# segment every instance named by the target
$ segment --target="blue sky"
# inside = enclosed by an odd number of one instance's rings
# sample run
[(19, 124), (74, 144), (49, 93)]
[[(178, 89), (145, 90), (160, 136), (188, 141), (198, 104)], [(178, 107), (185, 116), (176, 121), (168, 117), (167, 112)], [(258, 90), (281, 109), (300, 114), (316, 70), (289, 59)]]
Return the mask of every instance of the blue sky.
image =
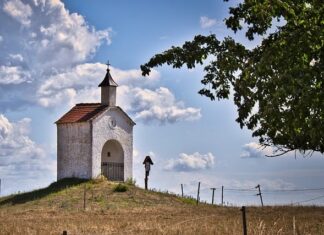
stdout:
[[(150, 187), (180, 193), (180, 183), (184, 184), (185, 194), (194, 195), (199, 180), (202, 184), (202, 200), (210, 200), (212, 187), (217, 187), (215, 202), (220, 203), (220, 186), (225, 185), (225, 202), (238, 205), (259, 203), (254, 187), (259, 183), (264, 191), (264, 200), (266, 204), (299, 202), (324, 195), (324, 190), (304, 191), (281, 191), (287, 190), (324, 187), (324, 160), (323, 155), (316, 153), (310, 158), (295, 157), (293, 153), (279, 158), (266, 158), (265, 154), (271, 153), (271, 149), (261, 150), (249, 130), (241, 129), (235, 121), (237, 114), (232, 100), (220, 101), (211, 101), (197, 93), (202, 87), (203, 68), (199, 66), (191, 71), (186, 69), (174, 70), (167, 66), (156, 68), (148, 78), (142, 78), (139, 67), (155, 54), (191, 39), (197, 34), (215, 33), (219, 39), (229, 35), (252, 48), (261, 40), (250, 42), (245, 39), (243, 33), (234, 34), (225, 27), (223, 20), (227, 15), (229, 5), (235, 5), (237, 1), (226, 3), (218, 0), (194, 1), (147, 1), (117, 1), (95, 0), (91, 1), (27, 0), (5, 0), (0, 3), (0, 104), (0, 177), (2, 181), (2, 194), (24, 191), (44, 186), (56, 180), (56, 128), (54, 122), (77, 102), (99, 102), (99, 83), (105, 75), (106, 61), (110, 61), (112, 75), (119, 85), (117, 102), (137, 123), (134, 130), (134, 176), (139, 186), (143, 186), (144, 169), (141, 163), (145, 155), (150, 154), (156, 164), (151, 168)], [(324, 198), (308, 202), (323, 204)], [(226, 189), (251, 189), (251, 191), (234, 191)]]

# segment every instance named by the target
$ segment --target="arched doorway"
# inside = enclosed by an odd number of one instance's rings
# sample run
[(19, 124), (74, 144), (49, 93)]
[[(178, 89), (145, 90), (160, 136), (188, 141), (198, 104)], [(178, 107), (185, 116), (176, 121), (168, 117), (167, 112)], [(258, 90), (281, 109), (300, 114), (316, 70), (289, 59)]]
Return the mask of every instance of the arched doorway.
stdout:
[(108, 140), (104, 145), (102, 149), (101, 158), (101, 168), (102, 174), (108, 178), (109, 180), (116, 181), (124, 181), (124, 152), (122, 147), (120, 143), (116, 140)]

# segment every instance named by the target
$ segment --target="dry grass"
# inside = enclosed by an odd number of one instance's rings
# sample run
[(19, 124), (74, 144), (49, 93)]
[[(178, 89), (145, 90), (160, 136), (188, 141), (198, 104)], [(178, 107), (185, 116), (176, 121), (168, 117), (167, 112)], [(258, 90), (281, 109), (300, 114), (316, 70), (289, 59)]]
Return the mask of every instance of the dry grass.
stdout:
[[(53, 185), (45, 189), (24, 194), (16, 195), (0, 199), (0, 234), (62, 234), (64, 229), (70, 234), (222, 234), (242, 234), (242, 225), (240, 209), (235, 207), (223, 207), (201, 204), (197, 206), (189, 199), (183, 199), (176, 196), (159, 192), (146, 191), (131, 185), (127, 185), (128, 190), (124, 192), (113, 192), (117, 184), (105, 180), (85, 182), (71, 180)], [(247, 207), (248, 234), (324, 234), (324, 207), (296, 207), (283, 206), (279, 207)], [(83, 196), (84, 188), (86, 188), (86, 211), (83, 210)], [(295, 233), (293, 227), (293, 220), (295, 216)]]

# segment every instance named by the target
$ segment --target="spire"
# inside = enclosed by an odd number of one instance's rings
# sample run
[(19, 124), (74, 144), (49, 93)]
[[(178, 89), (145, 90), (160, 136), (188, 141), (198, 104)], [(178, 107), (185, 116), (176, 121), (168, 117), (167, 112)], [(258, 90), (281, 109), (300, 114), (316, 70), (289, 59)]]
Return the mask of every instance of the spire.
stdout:
[(100, 87), (104, 87), (111, 86), (117, 87), (118, 85), (113, 79), (110, 73), (110, 69), (109, 68), (110, 64), (109, 63), (109, 59), (106, 65), (107, 65), (107, 72), (104, 79), (103, 80), (98, 86)]
[(116, 102), (117, 86), (118, 86), (116, 82), (113, 79), (110, 73), (109, 65), (110, 65), (108, 60), (107, 65), (107, 72), (104, 79), (99, 85), (100, 88), (101, 86), (101, 103), (105, 105), (112, 106), (116, 106)]

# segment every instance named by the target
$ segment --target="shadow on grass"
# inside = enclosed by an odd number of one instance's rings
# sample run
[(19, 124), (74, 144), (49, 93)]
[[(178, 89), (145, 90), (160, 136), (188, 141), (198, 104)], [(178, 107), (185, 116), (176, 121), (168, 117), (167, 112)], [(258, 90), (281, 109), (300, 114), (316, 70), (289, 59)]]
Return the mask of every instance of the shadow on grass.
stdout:
[(39, 199), (44, 197), (52, 193), (54, 193), (72, 186), (78, 185), (89, 180), (84, 179), (74, 178), (66, 178), (61, 180), (60, 180), (51, 184), (47, 187), (45, 188), (39, 189), (29, 192), (13, 195), (7, 197), (2, 200), (0, 198), (0, 205), (10, 204), (14, 205), (15, 204), (20, 204)]

